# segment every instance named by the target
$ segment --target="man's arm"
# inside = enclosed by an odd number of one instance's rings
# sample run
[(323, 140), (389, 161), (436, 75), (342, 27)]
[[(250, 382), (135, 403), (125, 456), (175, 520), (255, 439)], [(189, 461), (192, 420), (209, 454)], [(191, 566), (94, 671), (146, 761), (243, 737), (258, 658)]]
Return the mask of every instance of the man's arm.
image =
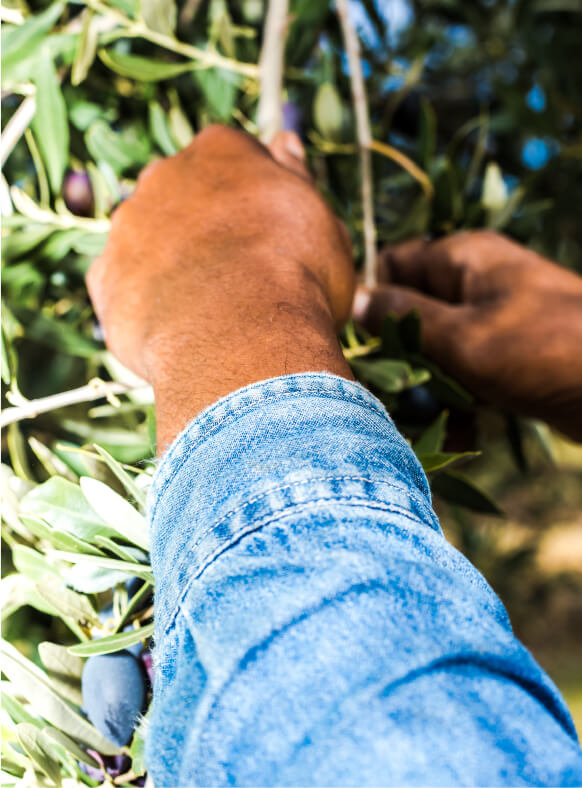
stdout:
[(146, 172), (134, 196), (118, 211), (106, 252), (89, 275), (90, 290), (112, 351), (155, 386), (162, 447), (184, 429), (160, 463), (150, 498), (156, 615), (154, 703), (148, 742), (148, 765), (157, 787), (203, 785), (571, 784), (582, 779), (582, 761), (570, 717), (552, 683), (512, 635), (503, 607), (480, 575), (445, 542), (431, 505), (427, 481), (417, 460), (376, 398), (349, 378), (334, 332), (349, 310), (353, 277), (345, 234), (299, 168), (291, 173), (246, 135), (219, 128), (204, 131), (186, 151)]

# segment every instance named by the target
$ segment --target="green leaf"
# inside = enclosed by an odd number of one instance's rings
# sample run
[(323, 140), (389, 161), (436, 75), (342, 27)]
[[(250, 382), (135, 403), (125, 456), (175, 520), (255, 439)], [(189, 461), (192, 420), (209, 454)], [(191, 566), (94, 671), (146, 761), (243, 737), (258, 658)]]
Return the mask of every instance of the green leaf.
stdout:
[(35, 609), (52, 616), (56, 616), (57, 612), (54, 607), (47, 602), (42, 594), (38, 592), (35, 581), (26, 575), (18, 574), (9, 574), (0, 581), (0, 587), (2, 591), (2, 619), (3, 621), (18, 610), (27, 605), (31, 606)]
[(76, 86), (82, 83), (86, 77), (91, 66), (95, 58), (98, 44), (98, 30), (96, 25), (94, 13), (88, 8), (84, 10), (83, 27), (79, 38), (71, 75), (71, 83)]
[(145, 507), (146, 502), (144, 492), (138, 486), (133, 478), (122, 466), (118, 461), (113, 458), (110, 454), (97, 444), (93, 444), (95, 449), (105, 462), (109, 468), (126, 489), (130, 496), (132, 496), (140, 507)]
[(149, 552), (150, 543), (147, 523), (145, 519), (135, 508), (109, 487), (100, 481), (87, 477), (81, 477), (80, 484), (82, 491), (90, 505), (107, 524), (121, 537)]
[(88, 657), (94, 655), (111, 653), (123, 650), (143, 640), (153, 636), (154, 632), (154, 624), (152, 623), (135, 630), (120, 633), (88, 642), (75, 645), (69, 648), (69, 653), (82, 657)]
[(19, 258), (27, 254), (37, 247), (50, 236), (55, 232), (55, 228), (51, 226), (30, 224), (27, 229), (12, 230), (9, 234), (2, 238), (2, 254), (5, 261), (10, 262)]
[(12, 686), (10, 682), (4, 681), (2, 685), (1, 700), (2, 708), (6, 710), (13, 722), (17, 725), (24, 722), (32, 724), (42, 729), (42, 723), (30, 714), (20, 702), (9, 694), (9, 690)]
[(50, 678), (59, 694), (76, 705), (82, 705), (81, 680), (84, 661), (68, 653), (67, 648), (50, 642), (39, 643), (38, 649), (41, 660), (49, 673)]
[(491, 497), (479, 488), (465, 476), (455, 472), (447, 472), (437, 476), (432, 480), (431, 485), (434, 492), (443, 499), (452, 504), (460, 505), (477, 512), (499, 516), (504, 516), (503, 512)]
[(151, 101), (148, 106), (149, 114), (149, 123), (152, 136), (154, 140), (162, 152), (168, 156), (174, 155), (179, 150), (171, 135), (167, 118), (163, 110), (157, 101)]
[(446, 428), (449, 412), (444, 409), (439, 415), (435, 421), (425, 430), (421, 436), (413, 445), (413, 449), (416, 454), (432, 454), (441, 451), (446, 437)]
[(141, 0), (140, 7), (141, 15), (148, 28), (167, 36), (173, 37), (177, 20), (177, 10), (174, 0)]
[(424, 370), (414, 370), (407, 362), (398, 360), (377, 358), (364, 360), (356, 359), (349, 361), (358, 377), (388, 393), (395, 393), (424, 382), (430, 378), (430, 374)]
[(132, 771), (136, 776), (140, 776), (144, 775), (146, 771), (145, 756), (145, 746), (147, 731), (150, 721), (151, 706), (149, 711), (141, 721), (134, 733), (130, 748), (130, 753), (132, 761)]
[(39, 14), (30, 16), (22, 25), (15, 26), (4, 24), (2, 28), (2, 70), (7, 69), (25, 59), (29, 53), (35, 51), (40, 41), (53, 26), (62, 14), (64, 3), (56, 2), (49, 5), (47, 9)]
[(59, 477), (53, 477), (25, 495), (21, 502), (21, 510), (23, 514), (46, 520), (52, 528), (76, 536), (81, 539), (90, 542), (98, 534), (105, 536), (113, 536), (117, 531), (110, 528), (94, 509), (87, 506), (87, 500), (82, 490), (78, 485)]
[(60, 766), (46, 750), (41, 737), (41, 732), (35, 725), (28, 723), (22, 723), (16, 726), (16, 734), (19, 742), (22, 747), (39, 769), (43, 771), (56, 785), (61, 786), (61, 773)]
[(418, 458), (422, 465), (425, 473), (433, 473), (441, 470), (454, 464), (458, 464), (478, 456), (481, 452), (449, 453), (438, 452), (432, 453), (418, 453)]
[(140, 130), (140, 138), (136, 129), (127, 129), (122, 132), (113, 131), (106, 121), (99, 119), (92, 123), (85, 135), (85, 142), (90, 153), (97, 163), (105, 162), (112, 168), (115, 173), (120, 174), (132, 167), (141, 167), (148, 162), (150, 151), (149, 142)]
[(64, 700), (54, 690), (47, 675), (27, 659), (10, 644), (3, 640), (0, 645), (3, 656), (2, 670), (17, 689), (31, 704), (37, 713), (54, 726), (84, 745), (105, 755), (119, 755), (119, 748), (110, 742)]
[(240, 80), (238, 75), (223, 69), (209, 68), (194, 71), (194, 76), (203, 94), (209, 110), (216, 120), (228, 121), (231, 117), (236, 101), (237, 92)]
[(118, 570), (123, 573), (138, 577), (149, 582), (153, 583), (153, 575), (150, 569), (139, 563), (130, 563), (105, 557), (64, 551), (57, 551), (53, 551), (54, 556), (63, 560), (76, 564), (88, 563), (110, 569)]
[(49, 49), (44, 45), (40, 52), (35, 80), (36, 90), (36, 111), (32, 124), (38, 146), (46, 166), (52, 190), (57, 195), (60, 191), (68, 159), (69, 135), (66, 107), (61, 91), (56, 70)]
[(159, 61), (134, 55), (119, 53), (112, 49), (101, 49), (98, 53), (99, 58), (108, 68), (124, 77), (146, 82), (156, 82), (173, 78), (192, 71), (196, 68), (196, 63), (191, 61), (179, 63)]
[(42, 584), (37, 584), (37, 590), (44, 595), (47, 602), (55, 608), (63, 618), (70, 618), (77, 622), (95, 625), (99, 625), (99, 619), (87, 596), (77, 593), (66, 587), (61, 583), (50, 578), (44, 577)]
[(74, 326), (62, 319), (57, 321), (42, 313), (30, 314), (27, 310), (26, 331), (27, 338), (41, 343), (68, 355), (83, 358), (93, 358), (101, 349), (101, 345), (91, 339), (82, 333)]
[(39, 655), (42, 662), (48, 671), (80, 680), (82, 676), (83, 668), (84, 664), (82, 659), (71, 655), (67, 647), (46, 641), (42, 641), (38, 647)]
[(130, 563), (137, 562), (148, 565), (148, 560), (147, 553), (138, 548), (120, 545), (120, 544), (109, 538), (97, 535), (95, 540), (99, 547), (113, 553), (122, 560)]
[(20, 519), (24, 525), (28, 528), (31, 533), (41, 539), (45, 539), (57, 549), (66, 550), (81, 553), (87, 553), (97, 556), (102, 555), (102, 551), (98, 548), (79, 538), (70, 533), (62, 532), (50, 527), (46, 522), (39, 518), (21, 514)]
[(344, 114), (341, 98), (336, 87), (332, 83), (324, 82), (319, 87), (316, 93), (314, 101), (313, 110), (314, 122), (319, 132), (324, 138), (337, 142), (341, 141), (342, 135)]
[(12, 559), (15, 566), (18, 571), (35, 581), (35, 582), (47, 575), (59, 578), (59, 572), (57, 568), (50, 564), (43, 554), (26, 545), (15, 544), (12, 549)]
[(88, 567), (84, 564), (80, 563), (72, 567), (64, 574), (64, 579), (67, 585), (80, 592), (87, 594), (101, 593), (114, 587), (118, 584), (127, 580), (127, 573), (99, 567)]
[(71, 738), (61, 731), (54, 728), (45, 727), (41, 734), (41, 741), (49, 746), (52, 744), (57, 744), (74, 757), (76, 760), (81, 761), (93, 767), (99, 768), (100, 764), (90, 755), (84, 750)]

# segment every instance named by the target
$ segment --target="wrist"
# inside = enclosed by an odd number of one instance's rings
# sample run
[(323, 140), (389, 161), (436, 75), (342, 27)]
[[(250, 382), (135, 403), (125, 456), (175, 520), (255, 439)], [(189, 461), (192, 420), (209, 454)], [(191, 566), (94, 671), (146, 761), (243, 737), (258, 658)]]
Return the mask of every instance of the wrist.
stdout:
[(177, 305), (173, 317), (148, 340), (146, 355), (147, 375), (153, 384), (156, 400), (158, 440), (158, 452), (162, 453), (178, 434), (201, 410), (232, 391), (254, 382), (282, 375), (313, 371), (326, 371), (351, 379), (351, 372), (342, 354), (335, 331), (336, 320), (323, 289), (310, 272), (281, 268), (274, 272), (262, 268), (260, 278), (247, 268), (238, 270), (245, 276), (229, 276), (228, 281), (219, 281), (210, 288), (202, 288), (192, 306)]

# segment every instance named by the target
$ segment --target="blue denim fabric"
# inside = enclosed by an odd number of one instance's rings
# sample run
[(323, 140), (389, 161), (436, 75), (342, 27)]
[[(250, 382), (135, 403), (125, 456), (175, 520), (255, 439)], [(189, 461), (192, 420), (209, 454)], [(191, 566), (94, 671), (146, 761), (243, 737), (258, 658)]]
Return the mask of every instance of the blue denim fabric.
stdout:
[(432, 507), (426, 476), (380, 402), (360, 385), (329, 374), (313, 373), (271, 379), (239, 390), (202, 412), (173, 444), (157, 472), (150, 500), (153, 566), (156, 579), (155, 691), (146, 757), (156, 788), (184, 786), (582, 785), (582, 757), (570, 715), (554, 685), (512, 633), (505, 609), (481, 575), (445, 540)]

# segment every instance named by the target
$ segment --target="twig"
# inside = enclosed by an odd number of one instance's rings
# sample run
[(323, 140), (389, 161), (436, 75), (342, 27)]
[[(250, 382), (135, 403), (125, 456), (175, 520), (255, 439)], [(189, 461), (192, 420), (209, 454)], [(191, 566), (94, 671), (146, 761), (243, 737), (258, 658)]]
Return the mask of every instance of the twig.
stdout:
[(259, 69), (255, 64), (242, 62), (226, 57), (215, 51), (202, 49), (182, 42), (177, 39), (150, 29), (143, 23), (132, 20), (121, 11), (107, 5), (99, 0), (85, 0), (85, 5), (98, 13), (116, 20), (119, 25), (123, 30), (123, 37), (142, 38), (185, 57), (198, 62), (205, 68), (218, 67), (256, 79), (259, 73)]
[(26, 419), (33, 418), (41, 414), (72, 405), (96, 400), (105, 397), (111, 401), (117, 395), (129, 393), (143, 387), (136, 387), (117, 382), (106, 382), (100, 379), (96, 378), (84, 386), (57, 394), (34, 400), (24, 402), (20, 405), (4, 409), (0, 417), (0, 427), (5, 427), (10, 424)]
[(266, 144), (270, 143), (282, 126), (282, 92), (284, 49), (288, 9), (288, 0), (269, 0), (264, 32), (264, 38), (259, 63), (260, 89), (260, 96), (257, 115), (257, 120), (261, 141)]
[(431, 200), (434, 195), (434, 188), (430, 179), (426, 173), (408, 157), (392, 146), (372, 139), (371, 146), (371, 150), (383, 155), (393, 160), (409, 173), (415, 179), (419, 182), (426, 196)]
[(65, 214), (58, 214), (40, 207), (23, 191), (13, 184), (10, 188), (10, 195), (14, 206), (20, 214), (35, 222), (54, 226), (57, 229), (82, 229), (88, 232), (105, 233), (109, 231), (110, 225), (109, 219), (96, 219), (79, 217), (69, 212)]
[(368, 110), (368, 104), (360, 56), (360, 48), (356, 32), (349, 19), (348, 0), (336, 0), (336, 6), (343, 34), (350, 74), (351, 86), (356, 122), (358, 142), (360, 149), (361, 193), (363, 207), (364, 241), (365, 254), (364, 261), (364, 283), (370, 287), (376, 283), (376, 230), (374, 220), (371, 148), (372, 138)]
[(36, 108), (36, 102), (34, 96), (27, 96), (22, 102), (8, 123), (1, 137), (0, 146), (0, 163), (2, 167), (6, 160), (30, 124), (35, 114)]

